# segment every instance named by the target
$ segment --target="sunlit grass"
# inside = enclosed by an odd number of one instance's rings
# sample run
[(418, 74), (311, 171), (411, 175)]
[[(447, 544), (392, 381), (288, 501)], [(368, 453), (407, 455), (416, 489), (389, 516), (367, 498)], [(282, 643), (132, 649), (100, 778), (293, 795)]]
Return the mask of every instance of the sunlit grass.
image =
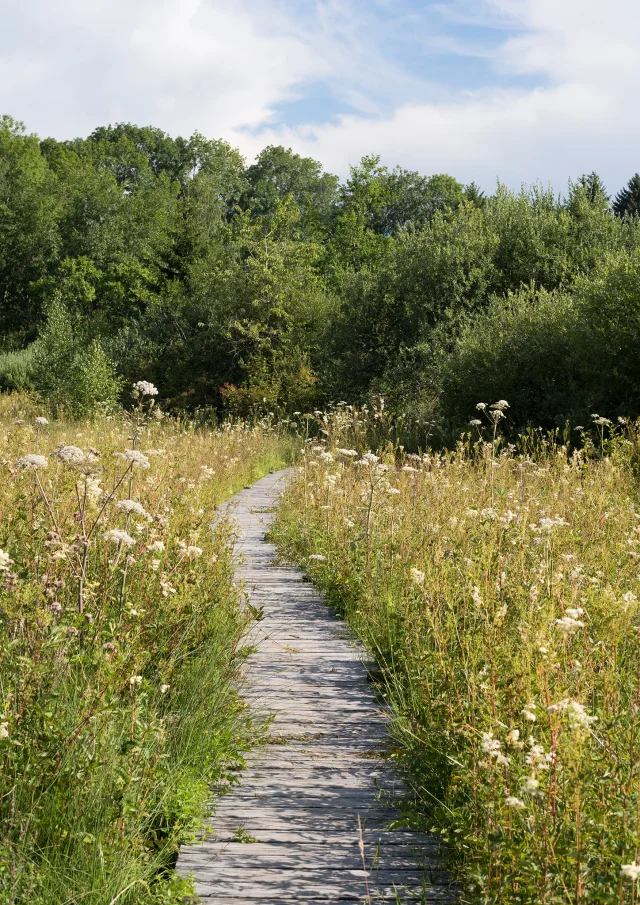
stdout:
[(131, 413), (81, 422), (52, 421), (33, 399), (0, 395), (0, 759), (0, 901), (33, 905), (182, 902), (190, 887), (170, 870), (180, 841), (193, 837), (209, 801), (211, 782), (223, 779), (228, 765), (239, 759), (254, 733), (234, 687), (248, 618), (233, 580), (232, 525), (223, 521), (214, 525), (216, 503), (286, 461), (290, 447), (267, 422), (227, 424), (213, 430), (159, 416), (152, 393), (143, 391)]
[(417, 816), (424, 827), (438, 829), (449, 843), (455, 873), (464, 886), (466, 900), (491, 903), (634, 902), (640, 839), (640, 605), (640, 504), (636, 473), (640, 437), (637, 427), (622, 426), (609, 441), (610, 425), (595, 421), (596, 443), (572, 450), (553, 437), (521, 436), (517, 446), (501, 446), (487, 407), (467, 439), (453, 452), (411, 456), (391, 444), (373, 455), (363, 443), (365, 415), (347, 410), (320, 421), (327, 441), (308, 444), (307, 455), (282, 504), (275, 535), (283, 550), (303, 565), (376, 653), (396, 715), (395, 728), (413, 779)]

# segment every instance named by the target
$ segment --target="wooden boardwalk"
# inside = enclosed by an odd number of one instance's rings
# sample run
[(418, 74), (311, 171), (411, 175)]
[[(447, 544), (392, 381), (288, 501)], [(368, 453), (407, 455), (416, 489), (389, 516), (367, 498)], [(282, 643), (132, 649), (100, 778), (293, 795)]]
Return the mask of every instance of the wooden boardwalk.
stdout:
[[(258, 714), (273, 714), (272, 742), (251, 752), (239, 783), (216, 803), (216, 813), (209, 819), (216, 836), (181, 850), (177, 870), (194, 875), (199, 899), (211, 905), (247, 905), (280, 903), (357, 902), (392, 900), (442, 903), (455, 901), (439, 862), (436, 838), (404, 830), (388, 830), (388, 824), (399, 815), (392, 805), (402, 796), (403, 786), (383, 756), (387, 742), (387, 718), (375, 696), (363, 662), (363, 650), (297, 569), (275, 565), (276, 548), (263, 540), (287, 472), (281, 472), (262, 479), (227, 504), (241, 531), (236, 548), (244, 557), (236, 576), (247, 584), (252, 605), (264, 608), (264, 617), (253, 630), (252, 639), (259, 649), (248, 661), (246, 697)], [(365, 869), (360, 848), (359, 819), (362, 827)]]

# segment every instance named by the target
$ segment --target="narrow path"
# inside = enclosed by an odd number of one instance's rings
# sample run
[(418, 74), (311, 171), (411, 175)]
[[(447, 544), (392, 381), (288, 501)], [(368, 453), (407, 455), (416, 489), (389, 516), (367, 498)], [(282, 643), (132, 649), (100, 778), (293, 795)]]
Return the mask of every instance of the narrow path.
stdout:
[[(402, 796), (402, 785), (383, 756), (387, 743), (387, 720), (367, 678), (362, 649), (343, 622), (335, 616), (297, 569), (275, 565), (276, 548), (263, 539), (288, 473), (282, 472), (264, 477), (227, 504), (241, 531), (236, 550), (243, 555), (236, 577), (246, 582), (252, 605), (265, 610), (251, 637), (259, 648), (247, 663), (248, 699), (258, 713), (273, 713), (272, 743), (251, 752), (239, 784), (217, 802), (215, 815), (209, 821), (216, 835), (197, 845), (182, 847), (177, 870), (195, 875), (197, 892), (203, 902), (236, 905), (364, 901), (369, 890), (372, 901), (397, 899), (438, 903), (454, 901), (439, 863), (436, 840), (431, 836), (386, 828), (398, 814), (391, 805)], [(366, 873), (361, 855), (358, 818), (361, 823)]]

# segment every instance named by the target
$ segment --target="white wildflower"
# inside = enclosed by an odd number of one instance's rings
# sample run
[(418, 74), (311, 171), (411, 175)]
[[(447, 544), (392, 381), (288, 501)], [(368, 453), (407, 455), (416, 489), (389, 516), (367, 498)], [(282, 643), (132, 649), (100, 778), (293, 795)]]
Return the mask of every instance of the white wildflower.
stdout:
[(47, 418), (42, 416), (39, 416), (35, 418), (35, 424), (40, 425), (48, 425), (49, 423)]
[(483, 411), (487, 408), (487, 404), (483, 402), (481, 402), (476, 405), (476, 409), (482, 411)]
[(140, 685), (142, 682), (142, 676), (140, 675), (132, 675), (129, 680), (130, 687), (131, 686)]
[(317, 554), (313, 554), (308, 557), (310, 561), (325, 562), (327, 561), (327, 557), (323, 555)]
[(176, 588), (172, 586), (166, 578), (162, 577), (160, 581), (161, 588), (163, 597), (168, 597), (168, 596), (176, 593)]
[(163, 552), (165, 549), (165, 543), (159, 540), (157, 540), (153, 542), (148, 546), (148, 552)]
[(563, 617), (555, 620), (554, 623), (566, 637), (575, 634), (575, 632), (584, 627), (584, 622), (578, 619), (573, 618), (568, 614)]
[(0, 721), (0, 739), (5, 739), (9, 737), (8, 725), (9, 725), (7, 721)]
[(477, 419), (474, 419), (470, 420), (469, 425), (473, 427), (477, 427), (481, 425), (482, 424), (481, 420)]
[(536, 769), (547, 770), (553, 762), (553, 754), (545, 752), (543, 746), (535, 743), (534, 739), (530, 736), (529, 740), (530, 748), (525, 760), (526, 764)]
[(319, 458), (323, 463), (328, 464), (334, 462), (334, 456), (329, 452), (323, 451), (319, 456)]
[(370, 465), (375, 464), (379, 461), (379, 457), (371, 452), (366, 452), (362, 458), (365, 463)]
[(502, 410), (509, 408), (509, 403), (505, 400), (499, 400), (498, 402), (494, 403), (492, 407), (493, 409)]
[(524, 802), (520, 799), (514, 796), (507, 796), (505, 802), (508, 807), (518, 809), (525, 807)]
[(510, 746), (516, 748), (522, 748), (523, 744), (520, 740), (520, 733), (518, 729), (514, 728), (509, 731), (506, 736), (506, 743)]
[(482, 733), (482, 739), (481, 746), (483, 751), (491, 757), (495, 756), (500, 749), (500, 744), (499, 740), (495, 739), (492, 732)]
[(166, 451), (167, 450), (163, 449), (152, 448), (145, 450), (145, 455), (149, 457), (160, 457), (166, 455)]
[(118, 456), (127, 460), (135, 466), (139, 466), (145, 468), (150, 468), (150, 463), (148, 459), (144, 454), (137, 450), (125, 450), (125, 453), (117, 453)]
[(631, 880), (633, 882), (637, 881), (640, 877), (640, 864), (634, 861), (634, 862), (627, 864), (621, 866), (621, 876)]
[(215, 474), (215, 470), (206, 465), (202, 465), (200, 469), (200, 480), (204, 482), (210, 480)]
[(14, 562), (9, 556), (9, 555), (0, 548), (0, 572), (5, 571), (9, 571), (10, 564), (11, 566)]
[(145, 396), (154, 396), (158, 395), (158, 390), (153, 384), (147, 381), (141, 380), (133, 384), (133, 388), (134, 394)]
[(597, 721), (599, 717), (588, 714), (583, 705), (576, 701), (570, 701), (567, 707), (567, 712), (570, 729), (576, 732), (583, 732), (589, 730), (591, 724)]
[(159, 689), (161, 694), (163, 694), (163, 695), (169, 690), (170, 686), (167, 684), (161, 684)]
[(179, 542), (178, 546), (182, 555), (183, 555), (188, 559), (196, 559), (202, 556), (203, 550), (199, 547), (195, 545), (188, 545), (183, 542)]
[(534, 723), (537, 719), (535, 712), (535, 704), (529, 703), (523, 708), (522, 713), (526, 720)]
[(472, 599), (477, 608), (478, 607), (482, 606), (483, 601), (482, 596), (480, 590), (477, 586), (474, 586), (471, 593)]
[(335, 451), (343, 456), (348, 457), (357, 457), (358, 454), (356, 450), (343, 448), (339, 448)]
[(425, 580), (425, 572), (416, 568), (412, 568), (409, 570), (409, 574), (411, 581), (417, 585), (423, 585)]
[(134, 546), (136, 542), (128, 533), (123, 530), (117, 529), (111, 529), (103, 533), (103, 539), (113, 543), (121, 543), (128, 547)]
[(44, 456), (36, 454), (28, 454), (19, 459), (16, 463), (16, 467), (23, 469), (36, 470), (39, 468), (48, 468), (48, 461)]
[(139, 502), (130, 499), (126, 499), (118, 502), (116, 506), (117, 509), (130, 515), (135, 514), (148, 520), (152, 520), (152, 517)]
[(386, 489), (386, 493), (389, 495), (398, 495), (401, 493), (400, 489), (390, 486)]
[(538, 780), (534, 778), (527, 778), (521, 787), (524, 792), (531, 795), (535, 795), (538, 792), (540, 784)]
[(78, 446), (61, 444), (55, 451), (54, 455), (63, 463), (71, 466), (83, 463), (85, 459), (85, 453)]

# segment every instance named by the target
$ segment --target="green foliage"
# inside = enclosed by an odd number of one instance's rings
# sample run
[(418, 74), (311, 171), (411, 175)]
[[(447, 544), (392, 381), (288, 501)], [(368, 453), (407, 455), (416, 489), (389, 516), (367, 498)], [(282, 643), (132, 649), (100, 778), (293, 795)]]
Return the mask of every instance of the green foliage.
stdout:
[(62, 301), (55, 299), (49, 310), (46, 323), (37, 341), (32, 347), (33, 362), (32, 381), (37, 391), (54, 406), (58, 406), (77, 415), (85, 415), (96, 410), (113, 411), (117, 404), (124, 380), (116, 375), (114, 366), (96, 338), (87, 342), (83, 335), (78, 322), (74, 322)]
[(33, 344), (23, 350), (0, 353), (0, 389), (9, 390), (27, 390), (33, 388), (33, 373), (35, 362), (35, 346)]

